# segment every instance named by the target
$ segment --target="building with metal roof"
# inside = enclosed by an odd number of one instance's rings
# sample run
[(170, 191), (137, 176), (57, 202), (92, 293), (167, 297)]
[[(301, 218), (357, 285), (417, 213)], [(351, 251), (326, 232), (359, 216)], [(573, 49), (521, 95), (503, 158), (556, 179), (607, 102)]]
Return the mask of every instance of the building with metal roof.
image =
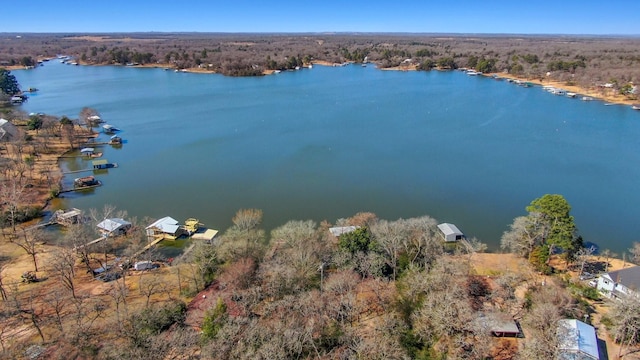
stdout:
[(176, 220), (168, 216), (158, 220), (146, 227), (146, 232), (148, 236), (152, 237), (159, 236), (159, 235), (169, 239), (173, 238), (174, 239), (182, 235), (184, 231), (182, 229), (177, 220)]
[(108, 218), (97, 224), (100, 232), (106, 236), (111, 236), (124, 234), (128, 230), (131, 228), (132, 224), (129, 222), (121, 218)]
[(442, 223), (437, 225), (443, 236), (445, 242), (455, 242), (464, 239), (465, 235), (453, 224), (449, 223)]
[(574, 319), (563, 319), (558, 322), (558, 329), (557, 334), (559, 342), (558, 360), (600, 360), (597, 337), (594, 327), (578, 320)]

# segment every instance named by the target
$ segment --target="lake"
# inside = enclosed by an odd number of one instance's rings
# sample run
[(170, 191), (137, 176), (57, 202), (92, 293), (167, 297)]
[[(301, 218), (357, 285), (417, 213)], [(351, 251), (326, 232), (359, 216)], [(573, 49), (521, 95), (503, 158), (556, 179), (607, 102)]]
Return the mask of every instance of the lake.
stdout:
[[(115, 66), (70, 66), (51, 61), (36, 69), (12, 71), (23, 88), (35, 87), (41, 90), (22, 105), (23, 110), (76, 118), (84, 106), (97, 109), (105, 121), (121, 129), (125, 143), (119, 150), (105, 145), (103, 157), (120, 166), (97, 176), (105, 185), (87, 194), (65, 194), (64, 206), (88, 209), (110, 204), (140, 219), (170, 216), (181, 221), (193, 216), (211, 228), (226, 229), (238, 208), (258, 208), (264, 210), (264, 227), (269, 230), (294, 219), (334, 222), (366, 210), (388, 220), (429, 215), (441, 222), (453, 222), (468, 236), (474, 236), (498, 251), (500, 237), (515, 217), (526, 214), (525, 208), (532, 200), (547, 193), (561, 193), (569, 202), (583, 239), (620, 253), (639, 240), (636, 223), (640, 215), (640, 140), (640, 113), (627, 106), (606, 106), (600, 101), (587, 102), (549, 94), (538, 87), (526, 88), (484, 77), (470, 77), (461, 72), (416, 72), (382, 71), (371, 66), (319, 67), (255, 78), (242, 78)], [(61, 162), (65, 171), (90, 167), (89, 160), (72, 159)], [(75, 175), (68, 175), (63, 182), (69, 187)]]

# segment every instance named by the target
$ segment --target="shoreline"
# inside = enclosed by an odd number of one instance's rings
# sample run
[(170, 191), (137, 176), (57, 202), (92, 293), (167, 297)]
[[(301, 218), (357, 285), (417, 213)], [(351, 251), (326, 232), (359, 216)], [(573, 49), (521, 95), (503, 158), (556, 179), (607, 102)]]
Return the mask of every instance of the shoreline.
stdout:
[(632, 100), (627, 98), (623, 95), (618, 94), (614, 88), (605, 88), (594, 86), (587, 88), (577, 85), (567, 85), (565, 82), (551, 79), (535, 79), (513, 75), (506, 73), (499, 73), (494, 73), (481, 74), (487, 77), (497, 76), (503, 79), (507, 79), (525, 81), (537, 86), (550, 86), (562, 90), (593, 98), (593, 100), (600, 100), (611, 104), (626, 105), (632, 106), (639, 102), (639, 100)]
[[(542, 78), (532, 78), (523, 76), (519, 76), (507, 73), (494, 72), (482, 74), (483, 76), (488, 77), (497, 76), (504, 79), (508, 79), (524, 81), (531, 83), (538, 86), (551, 86), (555, 88), (600, 100), (613, 104), (625, 105), (632, 106), (640, 104), (640, 99), (629, 99), (624, 95), (618, 94), (616, 89), (594, 86), (586, 87), (578, 85), (569, 85), (562, 81)], [(163, 63), (131, 65), (109, 64), (91, 64), (83, 62), (79, 62), (80, 65), (87, 66), (117, 66), (139, 68), (160, 68), (177, 72), (181, 72), (205, 74), (219, 74), (217, 71), (206, 68), (192, 68), (178, 69), (172, 64)], [(377, 69), (383, 71), (419, 71), (416, 64), (408, 65), (401, 65), (393, 67), (383, 68), (379, 67), (375, 62), (369, 62)], [(344, 66), (344, 64), (354, 64), (354, 62), (336, 63), (324, 60), (313, 60), (310, 65), (334, 67)], [(24, 66), (15, 65), (5, 67), (8, 71), (17, 70), (24, 70)], [(274, 74), (277, 70), (265, 70), (261, 73), (265, 76)], [(456, 70), (435, 68), (431, 70), (442, 71), (454, 71)]]

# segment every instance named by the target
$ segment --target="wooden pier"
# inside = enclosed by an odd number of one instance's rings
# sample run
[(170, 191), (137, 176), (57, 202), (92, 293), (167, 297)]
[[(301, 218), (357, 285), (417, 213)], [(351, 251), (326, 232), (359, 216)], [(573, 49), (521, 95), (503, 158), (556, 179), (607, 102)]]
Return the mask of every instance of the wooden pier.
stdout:
[(87, 186), (79, 187), (78, 188), (66, 189), (61, 190), (59, 193), (66, 193), (70, 192), (86, 190), (98, 187), (102, 185), (101, 181), (99, 184)]
[(85, 169), (72, 171), (63, 172), (64, 175), (69, 174), (85, 172), (89, 171), (93, 171), (95, 169), (91, 168), (87, 168), (89, 169)]
[(136, 258), (141, 254), (145, 252), (151, 248), (152, 247), (156, 245), (160, 242), (166, 239), (163, 238), (165, 237), (159, 237), (157, 238), (156, 238), (148, 244), (141, 250), (135, 253), (132, 257), (132, 258)]
[(91, 241), (83, 245), (80, 245), (73, 248), (74, 252), (75, 251), (94, 244), (106, 239), (108, 238), (105, 236), (101, 236), (101, 237)]

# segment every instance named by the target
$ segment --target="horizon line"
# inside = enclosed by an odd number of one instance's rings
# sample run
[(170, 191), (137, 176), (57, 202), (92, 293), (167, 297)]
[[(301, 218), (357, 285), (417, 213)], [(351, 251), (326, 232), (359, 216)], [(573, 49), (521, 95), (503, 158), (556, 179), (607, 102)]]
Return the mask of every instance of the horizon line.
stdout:
[(22, 35), (27, 34), (32, 35), (53, 34), (57, 35), (70, 34), (212, 34), (235, 35), (308, 35), (310, 34), (315, 35), (434, 35), (465, 36), (473, 35), (476, 36), (532, 36), (536, 37), (541, 36), (600, 37), (617, 37), (640, 38), (640, 33), (636, 34), (624, 34), (618, 33), (598, 34), (558, 33), (501, 33), (479, 32), (421, 32), (399, 31), (293, 31), (256, 31), (250, 32), (214, 31), (166, 31), (150, 30), (148, 31), (54, 31), (46, 32), (22, 31), (0, 32), (0, 34), (13, 35)]

